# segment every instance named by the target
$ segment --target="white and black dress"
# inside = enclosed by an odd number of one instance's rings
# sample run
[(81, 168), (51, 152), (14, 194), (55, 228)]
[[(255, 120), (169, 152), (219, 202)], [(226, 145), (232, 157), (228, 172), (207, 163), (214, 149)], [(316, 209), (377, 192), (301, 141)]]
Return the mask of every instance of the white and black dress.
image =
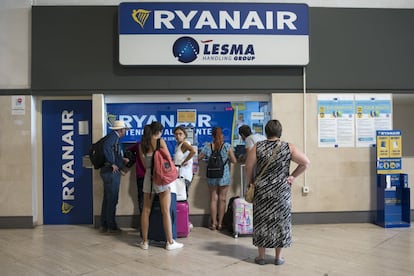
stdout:
[[(292, 241), (291, 232), (291, 187), (287, 180), (289, 173), (291, 155), (288, 143), (279, 140), (273, 141), (266, 140), (256, 143), (257, 167), (256, 172), (258, 175), (271, 157), (272, 161), (256, 185), (254, 202), (253, 203), (253, 222), (254, 227), (253, 236), (253, 245), (266, 248), (289, 247)], [(282, 143), (277, 153), (277, 158), (271, 156), (278, 143)]]

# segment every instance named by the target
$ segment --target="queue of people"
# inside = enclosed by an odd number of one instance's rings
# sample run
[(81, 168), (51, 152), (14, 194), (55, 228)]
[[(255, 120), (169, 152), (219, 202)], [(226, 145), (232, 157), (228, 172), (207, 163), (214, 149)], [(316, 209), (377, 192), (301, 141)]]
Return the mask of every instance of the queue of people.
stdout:
[[(258, 248), (258, 255), (255, 259), (255, 263), (261, 265), (265, 264), (265, 253), (267, 248), (273, 248), (275, 252), (274, 265), (283, 265), (282, 248), (291, 246), (292, 241), (291, 224), (291, 186), (297, 177), (307, 169), (310, 163), (309, 158), (293, 144), (281, 140), (282, 126), (278, 120), (269, 120), (265, 127), (266, 137), (252, 134), (250, 126), (244, 125), (239, 128), (239, 134), (246, 143), (246, 155), (244, 159), (246, 166), (246, 178), (250, 185), (255, 185), (255, 192), (253, 204), (253, 228), (252, 244)], [(161, 148), (167, 149), (166, 143), (161, 137), (163, 127), (161, 123), (155, 121), (145, 126), (142, 139), (127, 149), (136, 153), (136, 174), (138, 193), (138, 205), (141, 217), (141, 227), (140, 232), (142, 240), (139, 244), (140, 248), (146, 251), (149, 247), (148, 233), (149, 221), (154, 193), (159, 195), (166, 242), (165, 249), (172, 250), (182, 248), (183, 244), (173, 240), (170, 211), (171, 195), (171, 184), (165, 185), (152, 185), (151, 176), (152, 157), (157, 147), (157, 139)], [(122, 157), (122, 151), (119, 147), (119, 139), (123, 137), (127, 129), (123, 121), (116, 121), (112, 127), (113, 131), (109, 134), (110, 138), (105, 144), (105, 156), (107, 160), (105, 167), (101, 169), (100, 174), (104, 183), (104, 194), (101, 213), (101, 232), (116, 233), (120, 231), (115, 221), (115, 215), (118, 198), (120, 178), (120, 171), (129, 160)], [(225, 142), (221, 127), (214, 127), (212, 133), (212, 141), (202, 147), (198, 156), (198, 161), (207, 160), (217, 149), (225, 162), (222, 177), (207, 177), (210, 199), (210, 222), (209, 229), (214, 230), (222, 230), (223, 220), (226, 209), (227, 192), (231, 184), (230, 169), (230, 163), (238, 163), (230, 143)], [(187, 195), (193, 176), (193, 158), (196, 153), (194, 148), (186, 141), (187, 133), (185, 127), (179, 126), (174, 129), (176, 144), (174, 155), (174, 162), (180, 169), (180, 176), (186, 180)], [(293, 171), (289, 168), (292, 161), (297, 164)], [(257, 174), (261, 174), (260, 181), (254, 182)]]

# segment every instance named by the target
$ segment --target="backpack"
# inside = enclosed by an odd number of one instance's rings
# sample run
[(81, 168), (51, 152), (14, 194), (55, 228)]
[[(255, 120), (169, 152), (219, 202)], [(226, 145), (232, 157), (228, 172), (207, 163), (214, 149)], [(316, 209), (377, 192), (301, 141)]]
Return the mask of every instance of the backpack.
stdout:
[(235, 199), (240, 198), (239, 196), (234, 196), (236, 197), (231, 197), (228, 203), (227, 209), (223, 217), (223, 227), (227, 228), (230, 232), (233, 232), (233, 219), (234, 215), (233, 204)]
[(125, 167), (130, 168), (134, 165), (136, 161), (136, 157), (137, 155), (136, 151), (134, 151), (126, 150), (124, 153), (124, 157), (129, 159), (129, 161), (126, 165), (125, 163)]
[(107, 136), (104, 136), (99, 140), (91, 145), (90, 149), (89, 150), (89, 156), (90, 160), (94, 167), (94, 169), (99, 169), (103, 167), (105, 163), (105, 157), (103, 147), (104, 141), (106, 140)]
[(222, 178), (224, 174), (224, 167), (227, 162), (228, 159), (224, 162), (221, 155), (221, 151), (223, 147), (224, 144), (221, 145), (220, 149), (215, 150), (213, 151), (211, 143), (210, 145), (212, 152), (208, 160), (207, 167), (207, 178)]
[(160, 139), (157, 139), (157, 147), (153, 154), (152, 163), (152, 182), (158, 185), (167, 185), (175, 181), (178, 177), (178, 172), (172, 159), (171, 159), (166, 151), (169, 149), (164, 148), (160, 148)]

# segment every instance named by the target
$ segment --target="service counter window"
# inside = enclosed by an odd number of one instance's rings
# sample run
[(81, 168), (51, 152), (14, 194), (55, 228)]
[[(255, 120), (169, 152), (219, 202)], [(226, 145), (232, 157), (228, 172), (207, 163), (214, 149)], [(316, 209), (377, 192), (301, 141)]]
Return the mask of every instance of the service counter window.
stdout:
[(244, 142), (239, 138), (238, 129), (243, 124), (249, 125), (254, 133), (264, 133), (264, 127), (266, 123), (270, 118), (270, 103), (259, 101), (244, 101), (242, 102), (216, 102), (166, 103), (110, 103), (106, 104), (107, 124), (107, 132), (111, 131), (109, 128), (114, 120), (124, 120), (130, 128), (123, 139), (123, 143), (133, 143), (141, 139), (144, 126), (154, 121), (159, 121), (164, 127), (162, 136), (165, 140), (171, 153), (173, 153), (176, 143), (173, 131), (176, 126), (181, 125), (185, 126), (189, 135), (188, 138), (191, 144), (199, 149), (206, 143), (211, 142), (211, 135), (213, 127), (220, 126), (223, 130), (226, 142), (230, 143), (235, 147), (243, 148)]

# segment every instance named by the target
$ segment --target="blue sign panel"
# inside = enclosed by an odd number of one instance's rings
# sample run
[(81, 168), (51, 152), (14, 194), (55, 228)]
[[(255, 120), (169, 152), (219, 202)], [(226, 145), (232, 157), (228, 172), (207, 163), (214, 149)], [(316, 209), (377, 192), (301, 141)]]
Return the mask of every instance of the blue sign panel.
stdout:
[(213, 141), (211, 136), (213, 127), (218, 126), (222, 128), (224, 136), (225, 142), (232, 143), (232, 130), (234, 115), (234, 111), (230, 102), (212, 103), (205, 103), (115, 103), (106, 105), (107, 117), (107, 132), (111, 131), (109, 127), (113, 121), (117, 119), (125, 121), (127, 126), (131, 128), (126, 134), (122, 141), (125, 143), (141, 140), (144, 126), (154, 121), (159, 121), (164, 127), (162, 138), (166, 140), (170, 153), (174, 153), (174, 148), (176, 144), (173, 132), (174, 128), (179, 125), (189, 126), (194, 128), (197, 146), (202, 147), (204, 143)]
[(285, 4), (263, 3), (200, 3), (178, 2), (162, 2), (151, 3), (135, 2), (133, 3), (121, 3), (119, 6), (119, 34), (219, 34), (230, 35), (234, 34), (253, 35), (308, 35), (308, 6), (305, 4)]
[(42, 105), (42, 132), (43, 136), (42, 140), (43, 152), (43, 202), (44, 224), (93, 224), (93, 218), (92, 170), (82, 166), (83, 155), (87, 154), (91, 141), (91, 115), (92, 105), (91, 101), (44, 101)]

